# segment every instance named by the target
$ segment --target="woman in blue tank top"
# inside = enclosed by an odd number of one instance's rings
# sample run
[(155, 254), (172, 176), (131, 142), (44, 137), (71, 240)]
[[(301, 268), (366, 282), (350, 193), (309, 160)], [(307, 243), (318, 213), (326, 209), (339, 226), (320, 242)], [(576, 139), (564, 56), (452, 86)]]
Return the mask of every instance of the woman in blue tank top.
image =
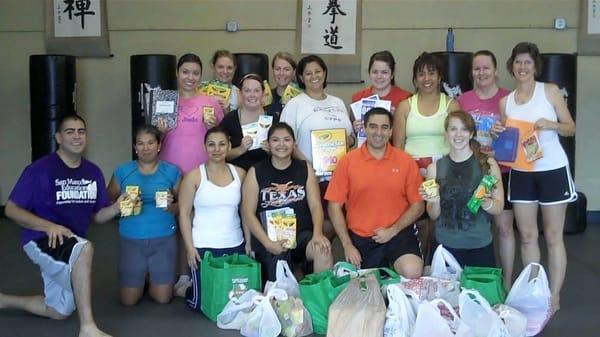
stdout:
[(161, 144), (159, 131), (155, 126), (143, 125), (136, 130), (134, 148), (138, 158), (121, 165), (115, 170), (108, 187), (109, 196), (114, 200), (133, 187), (138, 189), (139, 195), (135, 200), (130, 200), (130, 215), (123, 214), (119, 221), (119, 269), (120, 299), (122, 304), (129, 306), (136, 304), (143, 295), (146, 275), (150, 280), (149, 294), (157, 303), (167, 303), (171, 300), (175, 278), (177, 254), (176, 226), (175, 215), (178, 206), (173, 202), (178, 193), (181, 176), (179, 169), (174, 165), (158, 159)]
[[(490, 267), (495, 265), (491, 228), (491, 215), (496, 215), (503, 211), (503, 191), (500, 171), (496, 161), (481, 152), (480, 145), (474, 138), (476, 129), (474, 120), (468, 113), (459, 110), (449, 113), (444, 123), (446, 138), (450, 146), (450, 153), (427, 167), (427, 179), (435, 179), (439, 187), (437, 194), (426, 193), (422, 186), (420, 190), (423, 199), (427, 201), (427, 212), (430, 218), (435, 221), (436, 241), (449, 250), (457, 259), (461, 265), (480, 266)], [(481, 207), (474, 213), (466, 206), (469, 200), (480, 183), (484, 175), (493, 175), (497, 181), (495, 188), (485, 195), (481, 203)]]

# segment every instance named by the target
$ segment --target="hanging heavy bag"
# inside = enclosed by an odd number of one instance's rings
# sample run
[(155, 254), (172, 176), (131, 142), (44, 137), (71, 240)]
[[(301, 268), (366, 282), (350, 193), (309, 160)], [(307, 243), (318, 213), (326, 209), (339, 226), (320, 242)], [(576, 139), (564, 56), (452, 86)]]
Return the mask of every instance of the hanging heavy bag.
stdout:
[(345, 288), (351, 280), (351, 276), (347, 275), (340, 277), (336, 277), (331, 270), (326, 270), (321, 272), (307, 275), (304, 279), (299, 282), (300, 291), (300, 295), (305, 307), (309, 311), (312, 321), (314, 332), (318, 334), (325, 334), (327, 330), (329, 307), (337, 297)]
[(476, 290), (488, 301), (491, 306), (500, 303), (504, 303), (506, 296), (506, 291), (504, 285), (502, 273), (502, 269), (489, 267), (479, 267), (465, 266), (460, 280), (462, 288)]
[(250, 289), (261, 290), (261, 275), (260, 264), (248, 256), (235, 254), (218, 257), (213, 257), (212, 252), (206, 252), (200, 264), (201, 284), (201, 310), (211, 320), (216, 321), (219, 313), (221, 313), (225, 306), (231, 298), (239, 297)]
[(327, 337), (381, 337), (383, 334), (383, 328), (385, 320), (386, 309), (384, 300), (380, 291), (380, 287), (376, 277), (372, 273), (368, 275), (353, 279), (334, 301), (329, 310), (329, 317), (327, 329)]

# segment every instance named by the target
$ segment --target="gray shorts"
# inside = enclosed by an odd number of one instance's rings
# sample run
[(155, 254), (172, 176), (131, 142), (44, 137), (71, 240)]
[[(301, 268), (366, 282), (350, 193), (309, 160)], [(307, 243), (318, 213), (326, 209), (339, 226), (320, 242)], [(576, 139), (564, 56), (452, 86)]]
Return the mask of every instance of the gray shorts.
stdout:
[(173, 284), (175, 280), (177, 257), (177, 246), (175, 234), (170, 236), (150, 239), (132, 239), (120, 237), (119, 275), (120, 285), (123, 287), (139, 288), (144, 286), (146, 275), (148, 273), (151, 284)]
[(69, 316), (76, 308), (71, 281), (71, 272), (82, 250), (88, 241), (76, 236), (64, 240), (64, 244), (53, 248), (48, 247), (48, 237), (35, 241), (30, 241), (23, 246), (24, 251), (33, 262), (39, 266), (44, 285), (45, 304), (62, 315)]

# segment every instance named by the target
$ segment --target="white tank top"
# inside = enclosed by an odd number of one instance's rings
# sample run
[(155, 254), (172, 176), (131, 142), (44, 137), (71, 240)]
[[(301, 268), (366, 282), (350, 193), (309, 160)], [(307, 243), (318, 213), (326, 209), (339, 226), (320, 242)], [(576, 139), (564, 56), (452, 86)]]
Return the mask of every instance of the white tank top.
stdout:
[(230, 248), (238, 246), (243, 243), (243, 233), (240, 220), (239, 211), (239, 206), (241, 198), (241, 181), (234, 166), (230, 164), (227, 165), (233, 177), (233, 181), (224, 187), (218, 186), (211, 182), (207, 176), (205, 165), (204, 164), (199, 167), (201, 175), (201, 181), (194, 198), (194, 215), (192, 227), (192, 235), (193, 243), (196, 248)]
[[(555, 122), (557, 121), (557, 116), (554, 108), (548, 100), (546, 96), (543, 82), (536, 82), (533, 95), (529, 101), (523, 104), (517, 104), (514, 97), (516, 91), (512, 91), (508, 96), (506, 106), (506, 117), (533, 123), (542, 118)], [(557, 131), (553, 130), (542, 130), (537, 132), (543, 153), (543, 157), (534, 162), (533, 171), (546, 171), (568, 166), (568, 159), (560, 143)]]

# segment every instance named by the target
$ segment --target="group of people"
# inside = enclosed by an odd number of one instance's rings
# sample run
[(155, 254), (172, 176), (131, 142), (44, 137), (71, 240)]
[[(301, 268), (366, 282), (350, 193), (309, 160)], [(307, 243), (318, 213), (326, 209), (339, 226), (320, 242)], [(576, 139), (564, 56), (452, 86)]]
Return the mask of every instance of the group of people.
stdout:
[[(391, 266), (405, 278), (420, 277), (427, 262), (424, 246), (445, 245), (463, 265), (496, 266), (493, 228), (497, 228), (497, 248), (506, 283), (511, 284), (515, 251), (513, 216), (518, 227), (523, 264), (540, 261), (536, 212), (541, 208), (549, 258), (550, 279), (554, 309), (558, 311), (561, 286), (565, 276), (566, 257), (562, 234), (567, 203), (576, 198), (566, 156), (557, 136), (574, 136), (575, 124), (556, 85), (535, 81), (541, 70), (541, 56), (535, 43), (518, 43), (506, 64), (517, 85), (512, 92), (497, 86), (497, 58), (487, 50), (475, 52), (472, 63), (473, 90), (454, 99), (441, 92), (442, 65), (435, 55), (424, 52), (415, 60), (413, 71), (414, 94), (395, 85), (395, 60), (388, 50), (372, 54), (368, 67), (371, 86), (352, 95), (354, 101), (374, 95), (391, 102), (391, 111), (373, 107), (358, 121), (349, 113), (343, 100), (326, 92), (328, 67), (318, 55), (305, 56), (297, 64), (289, 53), (278, 52), (271, 61), (275, 82), (272, 105), (264, 107), (265, 87), (261, 76), (247, 73), (236, 87), (232, 82), (237, 60), (229, 51), (217, 50), (211, 61), (217, 79), (233, 88), (229, 100), (204, 96), (199, 90), (203, 64), (195, 54), (182, 55), (177, 65), (178, 117), (176, 128), (168, 129), (166, 123), (140, 126), (134, 134), (137, 158), (116, 168), (106, 190), (101, 171), (81, 156), (86, 145), (86, 124), (78, 114), (62, 118), (56, 136), (59, 150), (27, 166), (5, 205), (7, 216), (23, 227), (22, 241), (27, 255), (41, 268), (45, 296), (21, 297), (0, 293), (0, 308), (19, 308), (41, 316), (60, 319), (78, 309), (81, 324), (80, 336), (107, 336), (95, 325), (90, 304), (90, 275), (93, 247), (85, 238), (90, 221), (104, 222), (120, 214), (119, 204), (130, 199), (127, 186), (137, 186), (141, 194), (132, 202), (141, 207), (139, 215), (119, 217), (119, 263), (120, 301), (125, 305), (134, 305), (142, 296), (147, 281), (149, 294), (158, 303), (169, 303), (174, 293), (185, 298), (189, 308), (200, 309), (199, 263), (206, 251), (216, 256), (236, 253), (253, 255), (262, 264), (263, 280), (274, 280), (277, 260), (283, 259), (292, 264), (298, 275), (325, 270), (333, 265), (331, 242), (337, 236), (343, 248), (345, 259), (360, 268)], [(495, 136), (503, 133), (506, 117), (534, 123), (544, 155), (527, 171), (498, 165), (489, 149), (478, 142), (477, 118), (483, 114), (497, 119), (490, 132)], [(367, 142), (344, 155), (331, 176), (317, 176), (312, 165), (311, 131), (324, 129), (344, 129), (348, 147), (355, 147), (357, 133), (364, 130)], [(296, 243), (269, 239), (265, 213), (287, 207), (292, 208), (296, 218)], [(257, 122), (264, 114), (274, 118), (266, 139), (257, 149), (252, 138), (243, 134), (243, 125)], [(484, 176), (494, 176), (499, 183), (483, 196), (480, 210), (472, 212), (465, 206)], [(284, 103), (280, 97), (294, 79), (304, 92)], [(427, 193), (421, 182), (433, 178), (439, 186), (438, 194)], [(166, 205), (158, 205), (156, 195), (166, 191)]]

